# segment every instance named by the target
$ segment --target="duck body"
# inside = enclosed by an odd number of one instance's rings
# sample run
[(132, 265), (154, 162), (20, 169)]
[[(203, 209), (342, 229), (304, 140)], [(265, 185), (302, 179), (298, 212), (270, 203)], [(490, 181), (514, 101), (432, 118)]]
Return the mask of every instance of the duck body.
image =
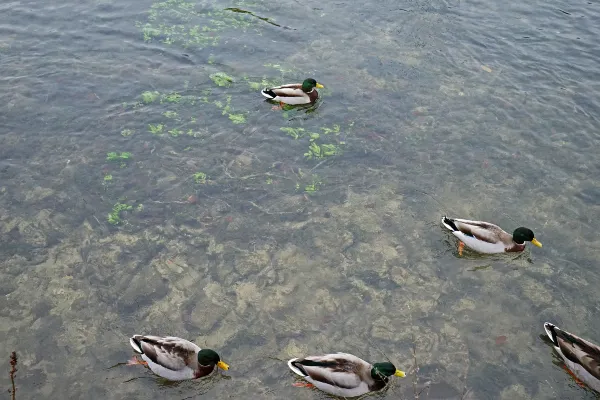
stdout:
[(323, 88), (323, 86), (312, 78), (308, 78), (302, 83), (281, 85), (276, 87), (266, 88), (261, 91), (261, 94), (269, 100), (291, 105), (301, 105), (314, 103), (318, 99), (319, 95), (316, 88)]
[(600, 393), (600, 346), (594, 344), (573, 334), (565, 331), (557, 327), (551, 323), (545, 322), (544, 328), (553, 345), (555, 350), (561, 357), (568, 368), (577, 378), (596, 391)]
[(541, 243), (535, 239), (533, 232), (527, 228), (521, 227), (516, 229), (512, 235), (496, 225), (488, 222), (453, 218), (442, 216), (442, 225), (449, 230), (466, 246), (475, 251), (480, 253), (491, 254), (509, 252), (520, 252), (524, 250), (526, 241), (530, 241), (538, 247), (542, 247)]
[(405, 376), (404, 372), (398, 370), (390, 363), (378, 363), (373, 365), (351, 354), (338, 352), (321, 356), (310, 356), (302, 358), (295, 358), (288, 361), (289, 368), (295, 373), (322, 391), (333, 395), (345, 397), (354, 397), (382, 389), (387, 383), (390, 375), (395, 375), (401, 377)]
[(221, 361), (217, 353), (209, 349), (202, 349), (195, 344), (189, 341), (178, 337), (168, 336), (163, 337), (148, 335), (135, 335), (130, 338), (130, 344), (136, 353), (140, 354), (142, 359), (146, 362), (151, 371), (160, 376), (169, 380), (176, 381), (194, 379), (209, 375), (213, 370), (216, 365), (225, 370), (229, 368), (225, 363)]

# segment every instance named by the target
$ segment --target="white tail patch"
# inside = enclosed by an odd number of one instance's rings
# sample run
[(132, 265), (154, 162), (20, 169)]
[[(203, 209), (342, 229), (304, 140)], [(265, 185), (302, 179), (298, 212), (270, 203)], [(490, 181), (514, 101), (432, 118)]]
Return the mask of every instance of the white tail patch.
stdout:
[[(130, 344), (135, 352), (139, 354), (143, 354), (143, 352), (141, 348), (138, 345), (133, 338), (132, 336), (130, 339)], [(137, 336), (136, 334), (135, 336)]]
[(268, 89), (265, 89), (261, 91), (261, 94), (265, 97), (269, 99), (273, 99), (273, 96), (272, 96), (265, 91)]
[(305, 376), (297, 367), (295, 367), (292, 363), (298, 360), (298, 358), (293, 358), (288, 361), (288, 366), (293, 372), (302, 377), (306, 377)]
[(548, 337), (549, 337), (552, 342), (556, 345), (558, 345), (554, 340), (554, 336), (552, 333), (551, 328), (556, 327), (556, 326), (548, 322), (545, 322), (544, 324), (544, 328)]
[(451, 231), (454, 231), (454, 228), (453, 228), (445, 222), (446, 216), (443, 216), (441, 220), (442, 223), (444, 227)]

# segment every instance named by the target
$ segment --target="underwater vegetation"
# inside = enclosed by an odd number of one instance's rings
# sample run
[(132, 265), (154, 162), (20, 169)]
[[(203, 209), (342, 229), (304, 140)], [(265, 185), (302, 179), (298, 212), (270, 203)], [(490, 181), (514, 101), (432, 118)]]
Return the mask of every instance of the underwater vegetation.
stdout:
[(203, 172), (197, 172), (193, 174), (194, 182), (200, 184), (204, 184), (206, 183), (207, 175)]
[[(297, 140), (304, 138), (308, 138), (308, 148), (304, 155), (307, 159), (320, 159), (340, 154), (342, 146), (347, 143), (343, 140), (336, 140), (336, 143), (321, 143), (328, 135), (332, 135), (337, 138), (341, 132), (341, 128), (339, 124), (335, 124), (331, 127), (321, 127), (319, 132), (310, 132), (303, 128), (299, 127), (282, 127), (279, 129), (295, 140)], [(352, 121), (348, 126), (348, 130), (352, 128), (354, 124)]]
[(322, 181), (317, 174), (312, 174), (309, 182), (303, 186), (299, 183), (296, 184), (296, 190), (304, 189), (303, 190), (304, 192), (308, 194), (313, 194), (319, 190), (319, 189), (323, 183)]
[(108, 214), (107, 219), (108, 223), (112, 224), (113, 225), (117, 225), (121, 223), (122, 222), (121, 217), (121, 212), (126, 211), (132, 210), (133, 206), (121, 203), (116, 203), (113, 207), (110, 213)]
[(127, 160), (131, 158), (131, 153), (127, 152), (123, 152), (119, 153), (115, 152), (108, 152), (107, 155), (106, 159), (109, 161), (118, 161)]
[(206, 5), (180, 0), (156, 1), (150, 8), (146, 22), (137, 21), (136, 25), (142, 32), (145, 41), (157, 41), (169, 45), (179, 45), (185, 48), (192, 46), (200, 48), (215, 46), (219, 43), (221, 34), (229, 30), (240, 30), (244, 32), (251, 30), (260, 32), (259, 25), (262, 21), (273, 24), (272, 20), (264, 17), (258, 17), (237, 7), (222, 9), (217, 8), (211, 5)]
[(223, 72), (219, 72), (212, 74), (209, 76), (212, 81), (218, 86), (223, 87), (229, 87), (234, 80), (235, 79)]
[[(134, 102), (122, 104), (124, 109), (152, 116), (152, 120), (146, 122), (141, 130), (130, 128), (120, 130), (123, 137), (131, 136), (136, 131), (145, 131), (158, 139), (171, 140), (183, 137), (205, 140), (208, 134), (202, 120), (223, 118), (223, 125), (235, 126), (247, 124), (251, 114), (247, 109), (247, 98), (256, 95), (261, 88), (276, 86), (295, 79), (299, 71), (280, 63), (266, 63), (267, 72), (257, 76), (234, 76), (228, 71), (216, 69), (214, 56), (210, 55), (206, 61), (209, 70), (205, 80), (200, 79), (196, 86), (187, 81), (179, 90), (162, 90), (158, 88), (142, 91)], [(246, 32), (260, 33), (262, 25), (269, 24), (286, 29), (258, 11), (264, 9), (263, 4), (245, 1), (233, 1), (230, 8), (219, 9), (209, 2), (195, 2), (180, 0), (155, 1), (148, 11), (146, 21), (139, 21), (135, 24), (142, 32), (145, 41), (152, 41), (174, 46), (202, 48), (219, 45), (221, 38)], [(320, 127), (304, 127), (284, 126), (280, 129), (295, 141), (306, 142), (306, 146), (300, 154), (305, 161), (317, 161), (340, 154), (352, 124), (343, 128), (338, 124)], [(314, 173), (303, 173), (298, 166), (294, 175), (283, 180), (274, 178), (269, 171), (256, 171), (256, 176), (263, 176), (259, 184), (266, 184), (280, 191), (282, 182), (288, 182), (292, 185), (287, 188), (309, 194), (317, 193), (323, 184), (323, 179)], [(121, 212), (131, 210), (130, 206), (118, 202), (109, 214), (109, 224), (118, 225), (121, 221)], [(290, 125), (290, 121), (299, 112), (310, 114), (311, 110), (296, 110), (292, 107), (284, 107), (280, 114), (283, 124)], [(200, 185), (208, 183), (207, 173), (201, 171), (192, 174), (193, 184)], [(106, 190), (109, 186), (113, 192), (118, 190), (119, 185), (109, 185), (113, 178), (107, 171), (104, 176), (103, 186)], [(110, 160), (124, 162), (120, 154), (115, 153)], [(124, 193), (112, 193), (116, 198)], [(188, 144), (184, 151), (194, 148)], [(246, 179), (245, 184), (254, 181)]]

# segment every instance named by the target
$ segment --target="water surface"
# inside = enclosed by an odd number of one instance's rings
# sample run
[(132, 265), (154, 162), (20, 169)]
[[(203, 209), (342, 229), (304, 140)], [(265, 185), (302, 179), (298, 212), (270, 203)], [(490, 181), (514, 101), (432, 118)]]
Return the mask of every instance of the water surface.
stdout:
[[(331, 2), (315, 1), (82, 1), (72, 2), (6, 2), (0, 6), (0, 268), (2, 355), (16, 349), (20, 357), (17, 381), (19, 398), (197, 398), (326, 399), (322, 393), (296, 386), (284, 363), (290, 357), (334, 351), (348, 351), (371, 361), (390, 359), (409, 374), (375, 398), (412, 398), (415, 345), (420, 385), (431, 381), (430, 398), (513, 399), (595, 398), (553, 363), (552, 350), (539, 339), (545, 320), (600, 343), (597, 261), (600, 243), (595, 222), (600, 216), (599, 95), (598, 4), (590, 2), (396, 1)], [(127, 338), (134, 333), (176, 335), (217, 350), (232, 369), (200, 381), (166, 384), (142, 368), (117, 365), (132, 356)], [(455, 239), (441, 230), (438, 219), (444, 214), (492, 221), (511, 231), (518, 226), (529, 226), (544, 245), (512, 256), (457, 255)], [(325, 84), (319, 103), (310, 110), (272, 110), (257, 91), (264, 85), (299, 81), (310, 76)], [(309, 150), (312, 141), (339, 154), (320, 158)]]

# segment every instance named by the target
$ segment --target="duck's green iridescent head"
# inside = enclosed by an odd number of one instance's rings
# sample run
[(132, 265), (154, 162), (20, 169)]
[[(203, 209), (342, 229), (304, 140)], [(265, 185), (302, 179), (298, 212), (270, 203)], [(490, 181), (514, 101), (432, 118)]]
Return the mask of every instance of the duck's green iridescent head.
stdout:
[(205, 366), (213, 366), (215, 365), (224, 370), (228, 370), (229, 366), (225, 362), (221, 361), (220, 356), (214, 351), (210, 349), (203, 349), (198, 352), (198, 364)]
[(542, 243), (537, 240), (534, 236), (533, 231), (527, 228), (523, 227), (519, 227), (514, 231), (513, 236), (513, 240), (518, 244), (522, 244), (526, 241), (530, 241), (534, 245), (538, 247), (542, 247)]
[(405, 377), (405, 373), (403, 371), (397, 370), (393, 364), (389, 362), (382, 363), (377, 363), (373, 364), (373, 368), (371, 370), (371, 375), (373, 379), (382, 380), (393, 375), (400, 377)]
[(307, 93), (312, 91), (315, 87), (318, 88), (324, 88), (324, 86), (317, 82), (315, 79), (311, 78), (306, 78), (308, 79), (305, 79), (302, 85), (302, 90)]

